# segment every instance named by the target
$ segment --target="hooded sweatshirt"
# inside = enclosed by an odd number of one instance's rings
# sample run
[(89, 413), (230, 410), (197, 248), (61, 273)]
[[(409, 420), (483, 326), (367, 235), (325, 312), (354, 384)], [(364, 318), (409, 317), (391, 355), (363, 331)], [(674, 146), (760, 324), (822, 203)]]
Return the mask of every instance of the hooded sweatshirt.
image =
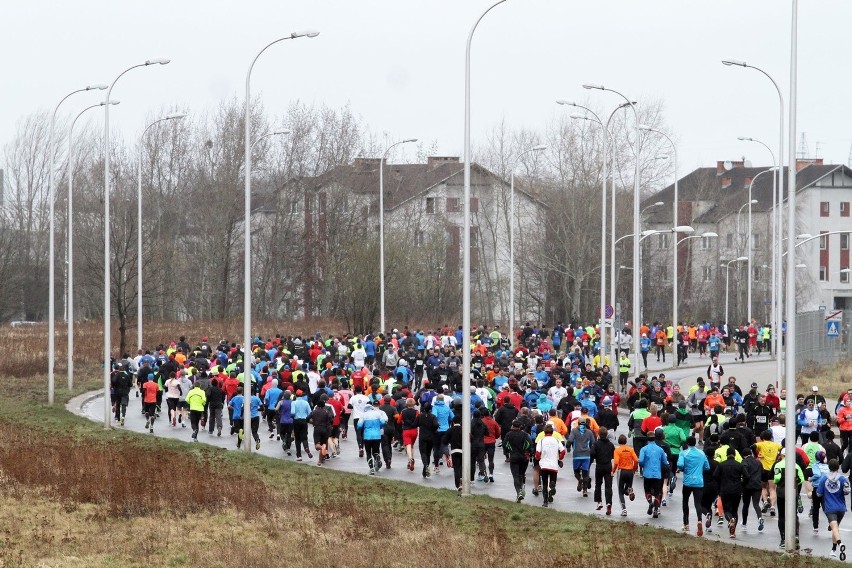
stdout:
[(823, 498), (823, 508), (826, 513), (835, 513), (847, 511), (845, 500), (845, 496), (850, 493), (850, 485), (848, 479), (838, 471), (830, 472), (820, 478), (819, 484), (817, 488), (817, 495)]

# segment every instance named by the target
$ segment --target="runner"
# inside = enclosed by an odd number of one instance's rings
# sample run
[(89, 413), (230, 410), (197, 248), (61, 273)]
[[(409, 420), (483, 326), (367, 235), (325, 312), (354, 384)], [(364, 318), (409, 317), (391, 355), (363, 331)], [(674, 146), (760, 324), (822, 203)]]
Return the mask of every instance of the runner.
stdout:
[[(419, 413), (415, 407), (416, 403), (412, 397), (405, 400), (405, 407), (400, 414), (400, 420), (402, 431), (402, 441), (408, 460), (408, 470), (414, 471), (415, 462), (413, 446), (418, 434), (419, 418)], [(429, 466), (427, 461), (423, 466)]]
[(522, 423), (518, 420), (513, 420), (510, 430), (503, 439), (503, 447), (508, 459), (516, 493), (516, 501), (521, 502), (525, 497), (526, 472), (534, 447), (532, 441), (527, 433), (521, 429)]
[[(380, 453), (381, 440), (384, 430), (384, 426), (387, 421), (387, 415), (378, 408), (379, 404), (379, 399), (374, 399), (371, 405), (366, 407), (363, 411), (360, 417), (355, 423), (356, 430), (362, 431), (362, 437), (367, 454), (367, 464), (369, 468), (370, 475), (374, 475), (381, 469), (382, 463)], [(363, 454), (363, 450), (359, 453)]]
[(659, 509), (662, 501), (663, 479), (663, 468), (669, 465), (664, 449), (656, 443), (657, 439), (662, 442), (664, 438), (662, 430), (654, 434), (654, 441), (643, 446), (638, 457), (638, 463), (641, 469), (643, 477), (645, 497), (649, 505), (646, 513), (654, 518), (659, 518)]
[[(553, 502), (556, 491), (557, 476), (566, 452), (565, 447), (553, 435), (554, 430), (552, 424), (545, 424), (543, 432), (544, 436), (537, 442), (535, 454), (541, 470), (543, 506), (548, 507)], [(582, 431), (580, 431), (579, 442), (574, 442), (581, 444), (591, 439), (587, 436), (592, 434), (585, 430), (585, 424), (582, 424)], [(588, 475), (588, 469), (586, 469), (586, 478)]]
[(418, 447), (423, 465), (422, 474), (423, 478), (427, 478), (431, 476), (431, 471), (429, 466), (436, 447), (441, 445), (438, 442), (439, 435), (438, 432), (439, 424), (437, 419), (432, 412), (432, 405), (428, 402), (421, 404), (421, 410), (418, 419), (419, 432), (418, 439)]
[(634, 501), (635, 495), (632, 486), (635, 473), (638, 468), (638, 458), (633, 448), (627, 445), (627, 437), (623, 434), (618, 437), (618, 446), (615, 450), (613, 456), (613, 465), (612, 474), (618, 473), (617, 481), (618, 495), (622, 509), (621, 516), (626, 518), (627, 512), (624, 496), (629, 496), (630, 501)]
[(823, 501), (823, 509), (829, 524), (832, 535), (832, 546), (831, 557), (835, 557), (839, 550), (839, 560), (846, 561), (846, 548), (840, 538), (840, 525), (847, 509), (845, 497), (850, 494), (850, 484), (847, 478), (839, 473), (839, 462), (834, 459), (829, 461), (828, 466), (829, 471), (826, 475), (822, 476), (816, 489), (816, 493)]
[(157, 414), (157, 399), (160, 391), (159, 386), (153, 377), (151, 372), (142, 384), (142, 394), (143, 412), (146, 418), (146, 423), (145, 428), (151, 433), (153, 433), (153, 427)]
[(608, 428), (601, 426), (597, 437), (591, 450), (591, 459), (595, 464), (595, 486), (593, 498), (597, 504), (596, 510), (601, 510), (603, 506), (601, 490), (603, 484), (606, 503), (606, 515), (609, 516), (612, 512), (612, 480), (613, 458), (615, 451), (615, 447), (608, 437)]
[[(586, 418), (579, 419), (576, 427), (572, 428), (567, 441), (567, 445), (571, 448), (574, 474), (578, 482), (577, 489), (578, 492), (582, 491), (583, 497), (588, 497), (588, 491), (591, 487), (591, 479), (589, 474), (592, 448), (596, 438), (596, 435), (588, 425)], [(547, 484), (542, 470), (542, 486), (546, 488)], [(552, 433), (553, 429), (553, 425), (549, 423), (545, 426), (545, 433), (549, 427)], [(555, 484), (555, 473), (553, 477)]]
[(192, 440), (197, 442), (200, 422), (204, 414), (205, 407), (207, 403), (206, 394), (198, 382), (188, 392), (185, 400), (189, 407), (189, 415), (192, 431)]
[(762, 532), (764, 528), (764, 523), (763, 512), (761, 508), (760, 503), (764, 481), (764, 469), (762, 464), (759, 460), (755, 458), (750, 448), (743, 448), (742, 453), (743, 460), (741, 463), (744, 471), (743, 475), (742, 490), (742, 502), (743, 506), (741, 523), (744, 530), (747, 526), (747, 522), (749, 509), (750, 505), (754, 510), (758, 518), (758, 531)]
[(692, 496), (697, 518), (697, 525), (696, 536), (703, 536), (702, 519), (702, 497), (704, 485), (704, 475), (710, 471), (710, 466), (706, 455), (696, 448), (696, 440), (694, 436), (689, 436), (686, 441), (686, 449), (680, 453), (677, 460), (676, 469), (683, 472), (682, 507), (683, 515), (683, 532), (689, 532), (689, 497)]
[(330, 435), (333, 418), (333, 410), (326, 405), (328, 398), (327, 394), (323, 393), (320, 397), (315, 407), (308, 417), (307, 422), (313, 426), (313, 436), (314, 446), (318, 453), (318, 460), (317, 465), (321, 467), (328, 458), (328, 442)]

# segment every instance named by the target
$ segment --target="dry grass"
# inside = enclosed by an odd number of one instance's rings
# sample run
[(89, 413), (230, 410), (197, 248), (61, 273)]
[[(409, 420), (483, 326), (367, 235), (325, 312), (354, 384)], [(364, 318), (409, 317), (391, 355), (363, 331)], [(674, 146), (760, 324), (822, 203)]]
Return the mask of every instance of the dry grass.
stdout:
[(809, 393), (812, 386), (817, 385), (823, 395), (828, 399), (835, 399), (844, 391), (852, 386), (852, 360), (845, 360), (834, 365), (808, 368), (798, 372), (796, 376), (797, 393)]

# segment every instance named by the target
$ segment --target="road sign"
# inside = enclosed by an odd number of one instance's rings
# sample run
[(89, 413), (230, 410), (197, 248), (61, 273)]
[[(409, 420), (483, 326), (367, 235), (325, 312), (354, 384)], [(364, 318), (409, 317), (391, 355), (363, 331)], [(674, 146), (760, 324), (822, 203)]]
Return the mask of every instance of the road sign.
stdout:
[(842, 323), (843, 310), (826, 309), (824, 312), (824, 318), (826, 322), (832, 321), (836, 321)]
[(611, 317), (606, 317), (608, 318), (604, 318), (604, 326), (607, 327), (612, 327), (613, 325), (613, 318)]
[[(614, 308), (610, 305), (606, 303), (604, 310), (604, 316), (606, 319), (610, 319), (614, 317), (615, 312)], [(600, 315), (600, 306), (597, 307), (598, 315)]]
[(836, 320), (830, 320), (826, 322), (826, 331), (827, 337), (839, 337), (840, 323)]

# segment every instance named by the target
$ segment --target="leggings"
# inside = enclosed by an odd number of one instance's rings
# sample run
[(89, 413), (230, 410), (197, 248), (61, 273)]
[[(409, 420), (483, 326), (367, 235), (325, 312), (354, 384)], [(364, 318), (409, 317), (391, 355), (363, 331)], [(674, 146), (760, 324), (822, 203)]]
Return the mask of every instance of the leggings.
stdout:
[(250, 424), (252, 436), (256, 442), (260, 442), (259, 432), (260, 416), (255, 416), (250, 419)]
[(618, 497), (623, 510), (625, 507), (625, 495), (629, 493), (629, 491), (632, 487), (634, 476), (634, 471), (630, 470), (620, 470), (618, 477)]
[[(778, 517), (777, 515), (779, 532), (782, 540), (785, 538), (785, 499), (783, 495), (779, 493), (777, 496), (777, 507)], [(798, 513), (795, 516), (795, 532), (797, 538), (799, 535), (799, 524)]]
[(752, 506), (756, 514), (758, 519), (762, 518), (762, 512), (760, 508), (760, 500), (762, 492), (762, 489), (752, 490), (747, 489), (743, 491), (742, 498), (743, 503), (742, 514), (742, 524), (745, 525), (748, 518), (749, 506)]
[(285, 451), (289, 451), (292, 443), (293, 423), (279, 423), (278, 427), (279, 435), (282, 441), (282, 446)]
[(646, 500), (652, 498), (655, 506), (659, 506), (662, 499), (662, 495), (663, 479), (648, 478), (646, 477), (643, 479), (644, 483), (644, 489)]
[(541, 477), (542, 491), (543, 499), (546, 504), (549, 500), (551, 491), (555, 491), (558, 471), (542, 469), (540, 473)]
[[(449, 447), (446, 445), (440, 443), (436, 443), (434, 447), (433, 454), (433, 465), (437, 467), (439, 463), (443, 458), (443, 456), (449, 454)], [(440, 435), (443, 433), (439, 432), (437, 433)]]
[(478, 443), (471, 443), (471, 463), (470, 476), (471, 482), (474, 478), (474, 475), (477, 465), (479, 470), (480, 475), (484, 476), (486, 471), (485, 460), (485, 445)]
[(648, 351), (641, 351), (641, 354), (643, 361), (644, 366), (647, 370), (647, 363)]
[(518, 462), (512, 461), (510, 464), (510, 468), (513, 478), (514, 486), (516, 493), (519, 493), (525, 485), (526, 477), (526, 471), (529, 463), (526, 459)]
[(742, 497), (742, 493), (728, 493), (720, 495), (722, 502), (724, 516), (726, 521), (736, 520), (737, 511), (739, 510), (740, 501)]
[(705, 515), (712, 515), (714, 509), (714, 505), (718, 496), (718, 486), (715, 483), (711, 484), (705, 485), (701, 498), (701, 513)]
[(462, 488), (462, 468), (463, 456), (462, 452), (459, 450), (451, 453), (452, 464), (454, 473), (454, 479), (456, 488)]
[(294, 421), (292, 426), (295, 439), (295, 447), (297, 458), (301, 458), (302, 448), (308, 449), (307, 423), (305, 419), (298, 419)]
[(817, 495), (814, 490), (812, 493), (812, 514), (811, 512), (813, 527), (815, 530), (819, 528), (819, 512), (822, 505), (822, 498)]
[(419, 450), (424, 470), (427, 470), (432, 457), (433, 452), (435, 443), (431, 440), (427, 440), (422, 436), (420, 436), (418, 443)]
[(684, 526), (688, 526), (689, 522), (689, 497), (692, 496), (693, 500), (693, 505), (696, 511), (696, 516), (699, 522), (701, 521), (702, 513), (702, 501), (703, 487), (691, 487), (683, 485), (682, 500), (683, 524)]
[(606, 502), (607, 506), (612, 504), (612, 477), (610, 467), (596, 467), (595, 472), (595, 486), (593, 498), (596, 503), (600, 503), (602, 500), (602, 493), (601, 489), (603, 485)]
[(189, 415), (192, 432), (197, 434), (199, 430), (199, 424), (204, 412), (200, 410), (190, 410), (190, 415)]
[[(369, 467), (371, 471), (376, 471), (381, 463), (380, 449), (381, 443), (381, 439), (377, 440), (364, 440), (364, 447), (366, 451), (368, 467)], [(297, 446), (297, 453), (298, 451), (298, 444)]]
[(657, 345), (656, 348), (656, 355), (659, 363), (660, 357), (662, 354), (662, 361), (665, 362), (666, 348), (666, 347), (661, 345)]
[(487, 458), (488, 466), (488, 471), (489, 475), (493, 476), (495, 464), (494, 458), (495, 460), (496, 443), (490, 443), (485, 445), (485, 457)]

